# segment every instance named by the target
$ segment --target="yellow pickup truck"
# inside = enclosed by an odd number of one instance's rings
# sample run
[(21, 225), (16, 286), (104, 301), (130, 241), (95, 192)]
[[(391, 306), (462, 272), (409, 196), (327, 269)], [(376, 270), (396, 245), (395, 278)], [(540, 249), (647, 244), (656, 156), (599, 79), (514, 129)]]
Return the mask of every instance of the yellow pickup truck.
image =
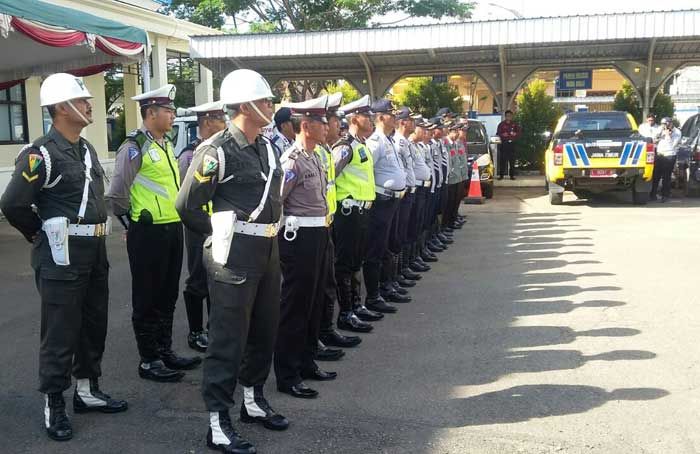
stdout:
[(588, 198), (598, 193), (610, 191), (623, 191), (628, 192), (634, 204), (644, 204), (648, 201), (654, 165), (655, 150), (653, 142), (638, 133), (637, 125), (632, 116), (624, 112), (610, 111), (606, 112), (574, 112), (565, 114), (559, 120), (545, 153), (546, 182), (551, 204), (556, 205), (563, 203), (563, 192), (570, 189), (578, 198)]

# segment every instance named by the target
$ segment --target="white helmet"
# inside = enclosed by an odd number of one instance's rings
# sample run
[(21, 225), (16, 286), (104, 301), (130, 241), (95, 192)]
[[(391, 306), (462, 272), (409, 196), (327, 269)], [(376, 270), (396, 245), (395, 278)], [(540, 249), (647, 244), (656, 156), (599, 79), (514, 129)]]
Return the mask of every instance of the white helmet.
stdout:
[(81, 78), (65, 73), (56, 73), (47, 77), (43, 82), (40, 89), (40, 103), (42, 107), (53, 105), (75, 99), (87, 99), (92, 97)]
[(223, 79), (220, 89), (220, 100), (226, 105), (236, 105), (257, 100), (270, 98), (274, 97), (269, 84), (263, 76), (256, 72), (248, 69), (239, 69), (230, 73)]

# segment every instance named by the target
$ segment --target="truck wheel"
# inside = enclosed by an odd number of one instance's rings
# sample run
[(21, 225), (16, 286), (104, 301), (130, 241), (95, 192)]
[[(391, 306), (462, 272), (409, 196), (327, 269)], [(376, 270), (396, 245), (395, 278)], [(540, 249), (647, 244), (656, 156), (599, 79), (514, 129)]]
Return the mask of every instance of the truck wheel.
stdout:
[(549, 196), (550, 204), (553, 205), (561, 205), (563, 202), (563, 192), (555, 192), (550, 190), (549, 192)]
[(493, 187), (493, 183), (487, 183), (483, 185), (482, 190), (483, 196), (487, 199), (492, 199), (493, 197), (493, 193), (494, 189)]
[(648, 183), (641, 182), (637, 178), (631, 188), (632, 194), (632, 198), (633, 204), (638, 205), (645, 205), (648, 203), (649, 199), (650, 184)]

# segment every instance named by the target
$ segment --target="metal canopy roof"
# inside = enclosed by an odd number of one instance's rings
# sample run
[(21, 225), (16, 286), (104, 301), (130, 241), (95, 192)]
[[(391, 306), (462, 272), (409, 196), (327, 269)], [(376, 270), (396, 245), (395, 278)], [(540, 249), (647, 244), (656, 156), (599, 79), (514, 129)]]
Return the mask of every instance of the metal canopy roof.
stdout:
[(190, 43), (190, 55), (214, 71), (225, 72), (240, 67), (255, 69), (269, 76), (309, 78), (336, 77), (365, 73), (363, 58), (374, 71), (396, 71), (427, 74), (462, 68), (499, 65), (499, 48), (503, 49), (508, 66), (528, 65), (560, 66), (572, 64), (609, 63), (619, 60), (647, 60), (650, 38), (657, 38), (655, 60), (677, 58), (700, 59), (700, 10), (684, 10), (559, 17), (550, 17), (383, 28), (312, 32), (206, 36), (193, 36)]

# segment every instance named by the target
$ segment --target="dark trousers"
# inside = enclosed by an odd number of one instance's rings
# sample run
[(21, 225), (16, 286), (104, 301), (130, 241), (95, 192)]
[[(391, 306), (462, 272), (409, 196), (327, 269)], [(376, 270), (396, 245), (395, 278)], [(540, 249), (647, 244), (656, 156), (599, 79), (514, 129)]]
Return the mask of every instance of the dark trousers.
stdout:
[(506, 173), (506, 167), (508, 167), (508, 173), (511, 177), (515, 176), (515, 159), (516, 153), (515, 146), (514, 142), (510, 142), (506, 141), (501, 144), (499, 152), (498, 167), (498, 173), (502, 178)]
[(177, 299), (183, 256), (183, 232), (181, 223), (159, 224), (148, 225), (134, 222), (130, 224), (127, 235), (127, 248), (132, 278), (132, 321), (138, 348), (142, 361), (147, 362), (154, 361), (160, 357), (160, 351), (167, 351), (171, 349), (173, 316)]
[(335, 247), (335, 276), (341, 295), (339, 302), (341, 312), (347, 312), (352, 310), (352, 299), (347, 295), (351, 290), (351, 280), (354, 274), (362, 269), (367, 241), (367, 237), (369, 222), (369, 210), (360, 210), (355, 206), (348, 215), (342, 214), (340, 202), (339, 202), (334, 223), (333, 231)]
[(314, 358), (317, 348), (326, 271), (324, 267), (329, 238), (329, 230), (325, 227), (299, 228), (295, 241), (288, 241), (283, 238), (283, 232), (279, 233), (280, 259), (283, 279), (282, 286), (279, 329), (275, 350), (274, 365), (278, 386), (285, 387), (296, 385), (302, 381), (301, 375), (302, 371), (312, 371), (315, 367)]
[(185, 303), (189, 329), (192, 332), (202, 331), (203, 327), (203, 302), (206, 298), (207, 304), (207, 314), (210, 310), (210, 303), (208, 295), (207, 280), (207, 274), (203, 262), (203, 250), (204, 236), (185, 227), (185, 245), (187, 252), (187, 262), (189, 275), (185, 282), (185, 289), (183, 293)]
[(676, 156), (668, 157), (657, 154), (655, 158), (652, 187), (650, 195), (655, 198), (660, 180), (663, 180), (661, 195), (664, 197), (670, 197), (671, 191), (671, 177), (676, 161)]
[(71, 373), (77, 378), (98, 378), (101, 374), (101, 362), (105, 346), (108, 315), (108, 264), (104, 238), (69, 237), (71, 266), (56, 266), (53, 261), (46, 236), (43, 231), (34, 244), (33, 257), (37, 259), (35, 263), (35, 280), (41, 299), (41, 316), (39, 366), (39, 391), (43, 393), (57, 393), (69, 388), (71, 384)]
[(430, 188), (426, 188), (427, 192), (426, 197), (424, 212), (424, 221), (423, 230), (428, 231), (432, 228), (435, 217), (436, 209), (435, 207), (438, 199), (438, 190), (436, 187), (432, 193)]
[(214, 262), (211, 258), (211, 248), (205, 248), (204, 260), (208, 271), (209, 293), (211, 301), (211, 313), (208, 339), (209, 343), (203, 367), (202, 393), (207, 411), (225, 411), (234, 405), (233, 396), (237, 380), (245, 387), (263, 385), (269, 375), (279, 321), (280, 307), (280, 275), (279, 252), (276, 238), (266, 239), (260, 238), (256, 243), (265, 247), (256, 247), (255, 243), (248, 242), (241, 246), (234, 241), (230, 255), (247, 256), (251, 254), (266, 255), (268, 259), (259, 262), (253, 270), (231, 269)]
[(444, 214), (442, 220), (442, 226), (446, 227), (452, 224), (455, 220), (455, 210), (454, 210), (457, 198), (458, 184), (449, 184), (447, 188), (447, 200)]
[(423, 229), (427, 194), (429, 194), (429, 188), (422, 187), (418, 187), (414, 195), (414, 199), (408, 223), (407, 236), (407, 242), (410, 243), (417, 241), (418, 236)]
[(363, 274), (368, 297), (376, 297), (379, 292), (379, 282), (381, 270), (381, 263), (387, 251), (394, 218), (399, 208), (400, 200), (395, 198), (391, 198), (384, 196), (378, 194), (374, 204), (370, 211), (369, 218), (367, 249), (365, 255), (365, 260), (363, 266)]
[(333, 320), (335, 305), (339, 302), (338, 293), (338, 285), (336, 280), (335, 261), (335, 249), (332, 232), (332, 227), (325, 254), (325, 262), (323, 266), (325, 270), (325, 277), (323, 285), (322, 305), (322, 309), (320, 327), (320, 332), (327, 333), (333, 331)]
[[(408, 235), (411, 216), (415, 202), (416, 194), (415, 192), (411, 193), (407, 192), (401, 201), (398, 218), (398, 231), (399, 251), (408, 241)], [(396, 253), (395, 248), (391, 251)]]

